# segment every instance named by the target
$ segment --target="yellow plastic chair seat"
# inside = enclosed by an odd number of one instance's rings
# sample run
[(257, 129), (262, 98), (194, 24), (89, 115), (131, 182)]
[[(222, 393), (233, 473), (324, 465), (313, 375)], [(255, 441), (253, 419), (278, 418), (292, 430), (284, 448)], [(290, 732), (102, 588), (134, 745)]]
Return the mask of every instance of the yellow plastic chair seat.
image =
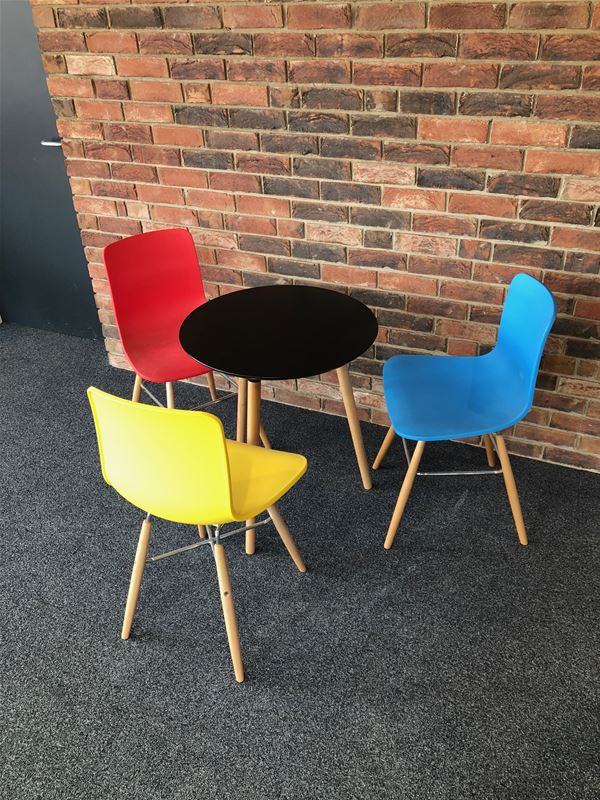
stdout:
[[(271, 450), (227, 440), (225, 441), (230, 469), (232, 506), (236, 521), (248, 519), (257, 515), (276, 502), (293, 486), (306, 471), (308, 462), (304, 456), (286, 452)], [(203, 522), (215, 524), (232, 520), (204, 520)]]

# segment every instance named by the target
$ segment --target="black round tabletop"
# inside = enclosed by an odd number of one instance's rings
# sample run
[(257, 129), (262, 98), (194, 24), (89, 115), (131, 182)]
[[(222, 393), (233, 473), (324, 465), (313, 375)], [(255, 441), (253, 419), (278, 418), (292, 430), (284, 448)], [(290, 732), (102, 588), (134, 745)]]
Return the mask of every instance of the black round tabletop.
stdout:
[(201, 364), (226, 374), (251, 380), (276, 380), (315, 376), (345, 365), (366, 351), (376, 338), (378, 327), (374, 314), (360, 301), (335, 291), (317, 287), (279, 285), (251, 288), (223, 295), (200, 306), (187, 316), (180, 329), (180, 341), (184, 350)]

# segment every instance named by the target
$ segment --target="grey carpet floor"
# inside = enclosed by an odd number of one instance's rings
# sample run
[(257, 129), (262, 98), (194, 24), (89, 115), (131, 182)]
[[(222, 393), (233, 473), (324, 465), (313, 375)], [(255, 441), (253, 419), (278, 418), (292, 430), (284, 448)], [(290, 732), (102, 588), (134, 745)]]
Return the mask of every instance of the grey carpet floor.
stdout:
[[(205, 800), (331, 800), (592, 799), (600, 794), (598, 715), (600, 478), (596, 475), (513, 458), (530, 537), (529, 548), (519, 547), (501, 478), (421, 478), (415, 487), (394, 550), (384, 552), (382, 542), (404, 470), (401, 449), (396, 443), (370, 494), (361, 489), (345, 420), (265, 402), (263, 420), (274, 446), (307, 454), (310, 471), (280, 505), (310, 570), (299, 574), (269, 526), (259, 533), (256, 556), (245, 557), (241, 537), (228, 540), (227, 547), (247, 676), (242, 686), (233, 680), (211, 553), (204, 549), (148, 567), (130, 642), (118, 638), (141, 515), (102, 483), (85, 388), (91, 384), (127, 396), (132, 376), (109, 367), (101, 344), (6, 324), (0, 327), (0, 736), (0, 796), (12, 800)], [(482, 450), (444, 443), (426, 450), (426, 463), (435, 469), (484, 465)], [(151, 546), (154, 551), (193, 541), (193, 530), (158, 521)], [(363, 425), (367, 451), (372, 459), (384, 433), (379, 427)], [(219, 413), (232, 433), (235, 407), (224, 403)], [(198, 389), (178, 387), (178, 402), (192, 404)]]

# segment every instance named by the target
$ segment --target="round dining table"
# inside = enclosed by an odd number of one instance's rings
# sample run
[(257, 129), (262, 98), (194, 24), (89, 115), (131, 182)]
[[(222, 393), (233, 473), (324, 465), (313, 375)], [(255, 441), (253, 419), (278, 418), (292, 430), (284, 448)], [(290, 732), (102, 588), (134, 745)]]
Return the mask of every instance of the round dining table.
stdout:
[[(189, 355), (203, 365), (238, 380), (237, 440), (256, 445), (260, 443), (260, 415), (261, 381), (287, 380), (311, 377), (335, 370), (339, 384), (363, 485), (368, 491), (372, 484), (348, 369), (349, 362), (361, 355), (372, 345), (377, 335), (378, 325), (375, 316), (365, 304), (343, 293), (319, 287), (299, 285), (271, 285), (245, 289), (222, 295), (199, 306), (186, 317), (180, 328), (180, 344)], [(255, 531), (250, 529), (246, 535), (246, 553), (253, 554), (255, 547)]]

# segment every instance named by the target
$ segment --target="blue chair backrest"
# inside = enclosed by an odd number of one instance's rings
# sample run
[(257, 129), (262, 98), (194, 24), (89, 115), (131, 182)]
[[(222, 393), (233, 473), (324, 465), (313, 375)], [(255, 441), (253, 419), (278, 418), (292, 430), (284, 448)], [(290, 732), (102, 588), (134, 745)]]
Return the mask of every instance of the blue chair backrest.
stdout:
[(510, 366), (518, 390), (527, 406), (531, 406), (539, 365), (546, 340), (556, 317), (556, 303), (550, 291), (534, 278), (526, 274), (519, 274), (513, 278), (509, 287), (501, 319), (495, 353)]

